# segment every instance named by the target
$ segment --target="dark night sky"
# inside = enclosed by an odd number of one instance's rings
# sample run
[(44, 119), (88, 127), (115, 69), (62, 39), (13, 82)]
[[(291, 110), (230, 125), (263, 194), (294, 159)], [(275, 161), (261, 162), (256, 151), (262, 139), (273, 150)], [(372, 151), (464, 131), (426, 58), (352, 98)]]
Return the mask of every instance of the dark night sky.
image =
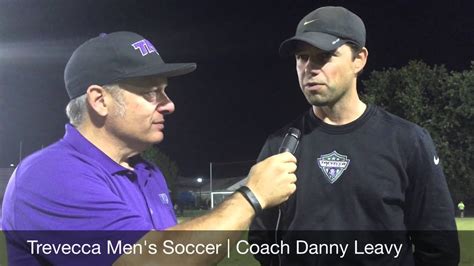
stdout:
[(90, 1), (0, 0), (0, 168), (19, 161), (19, 142), (22, 141), (24, 156), (62, 137), (67, 119), (63, 110), (68, 101), (63, 82), (63, 69), (72, 51), (84, 41), (101, 33), (122, 30), (134, 31), (149, 39), (167, 62), (197, 62), (198, 68), (193, 74), (169, 80), (168, 93), (176, 105), (176, 112), (167, 119), (165, 141), (158, 146), (177, 162), (182, 175), (188, 176), (208, 173), (209, 162), (221, 162), (251, 160), (255, 159), (267, 135), (284, 125), (309, 108), (299, 89), (292, 59), (279, 57), (277, 52), (280, 42), (293, 34), (297, 24), (303, 16), (317, 7), (325, 5), (343, 5), (361, 16), (366, 25), (369, 62), (361, 79), (367, 78), (369, 71), (402, 66), (412, 59), (420, 59), (430, 64), (443, 64), (453, 70), (467, 69), (474, 58), (474, 21), (472, 1), (354, 1), (246, 1)]

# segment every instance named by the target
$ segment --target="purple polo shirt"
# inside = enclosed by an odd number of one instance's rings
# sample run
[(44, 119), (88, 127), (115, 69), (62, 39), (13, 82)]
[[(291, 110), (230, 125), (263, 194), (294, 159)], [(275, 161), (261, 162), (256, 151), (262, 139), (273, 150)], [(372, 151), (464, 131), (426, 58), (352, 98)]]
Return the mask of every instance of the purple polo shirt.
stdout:
[[(151, 230), (161, 230), (175, 225), (177, 221), (164, 177), (157, 167), (149, 163), (137, 156), (130, 158), (129, 163), (134, 169), (133, 171), (120, 166), (81, 135), (73, 126), (67, 124), (65, 136), (58, 142), (33, 154), (20, 163), (10, 179), (5, 193), (2, 212), (2, 230), (139, 230), (145, 232)], [(20, 239), (14, 239), (8, 238), (9, 245), (14, 241), (25, 241)]]

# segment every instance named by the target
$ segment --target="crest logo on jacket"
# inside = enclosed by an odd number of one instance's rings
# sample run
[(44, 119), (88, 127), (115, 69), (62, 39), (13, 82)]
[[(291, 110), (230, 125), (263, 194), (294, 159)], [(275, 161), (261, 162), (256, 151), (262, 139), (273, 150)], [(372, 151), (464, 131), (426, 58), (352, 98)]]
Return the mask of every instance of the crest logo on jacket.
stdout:
[(338, 179), (348, 167), (350, 162), (346, 155), (342, 155), (336, 152), (338, 151), (334, 151), (330, 153), (322, 155), (317, 159), (318, 165), (331, 184), (338, 180)]

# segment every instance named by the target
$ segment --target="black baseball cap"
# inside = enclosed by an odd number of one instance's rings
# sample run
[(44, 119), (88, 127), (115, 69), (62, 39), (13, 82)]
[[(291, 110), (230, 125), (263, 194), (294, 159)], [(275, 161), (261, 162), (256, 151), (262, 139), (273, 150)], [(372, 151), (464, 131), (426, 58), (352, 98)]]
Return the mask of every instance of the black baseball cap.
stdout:
[(70, 99), (73, 99), (84, 94), (90, 85), (97, 85), (101, 86), (129, 78), (148, 76), (157, 76), (170, 77), (183, 75), (191, 72), (196, 69), (196, 63), (165, 63), (157, 50), (153, 44), (140, 35), (132, 32), (121, 31), (107, 34), (103, 33), (98, 36), (87, 41), (81, 45), (74, 51), (65, 68), (64, 77), (66, 89)]
[(366, 31), (365, 26), (361, 18), (344, 7), (336, 6), (326, 6), (317, 9), (306, 15), (299, 23), (297, 27), (295, 36), (284, 41), (280, 46), (279, 52), (281, 56), (292, 55), (295, 51), (296, 45), (300, 40), (325, 51), (331, 51), (335, 50), (345, 43), (351, 42), (361, 47), (365, 47), (366, 35)]

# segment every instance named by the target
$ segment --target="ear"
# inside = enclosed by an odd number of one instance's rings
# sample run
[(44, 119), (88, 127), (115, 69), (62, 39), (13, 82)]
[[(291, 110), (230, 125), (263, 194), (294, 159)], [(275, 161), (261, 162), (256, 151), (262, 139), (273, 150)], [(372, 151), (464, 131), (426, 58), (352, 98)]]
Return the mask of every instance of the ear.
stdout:
[(356, 75), (360, 72), (361, 72), (363, 68), (364, 68), (367, 61), (368, 55), (368, 50), (364, 47), (363, 47), (356, 56), (354, 60), (353, 67), (354, 65), (354, 72)]
[(89, 86), (86, 92), (87, 96), (86, 95), (86, 100), (90, 109), (95, 112), (98, 116), (104, 117), (107, 116), (108, 112), (107, 95), (108, 95), (103, 87), (96, 85), (93, 85)]

